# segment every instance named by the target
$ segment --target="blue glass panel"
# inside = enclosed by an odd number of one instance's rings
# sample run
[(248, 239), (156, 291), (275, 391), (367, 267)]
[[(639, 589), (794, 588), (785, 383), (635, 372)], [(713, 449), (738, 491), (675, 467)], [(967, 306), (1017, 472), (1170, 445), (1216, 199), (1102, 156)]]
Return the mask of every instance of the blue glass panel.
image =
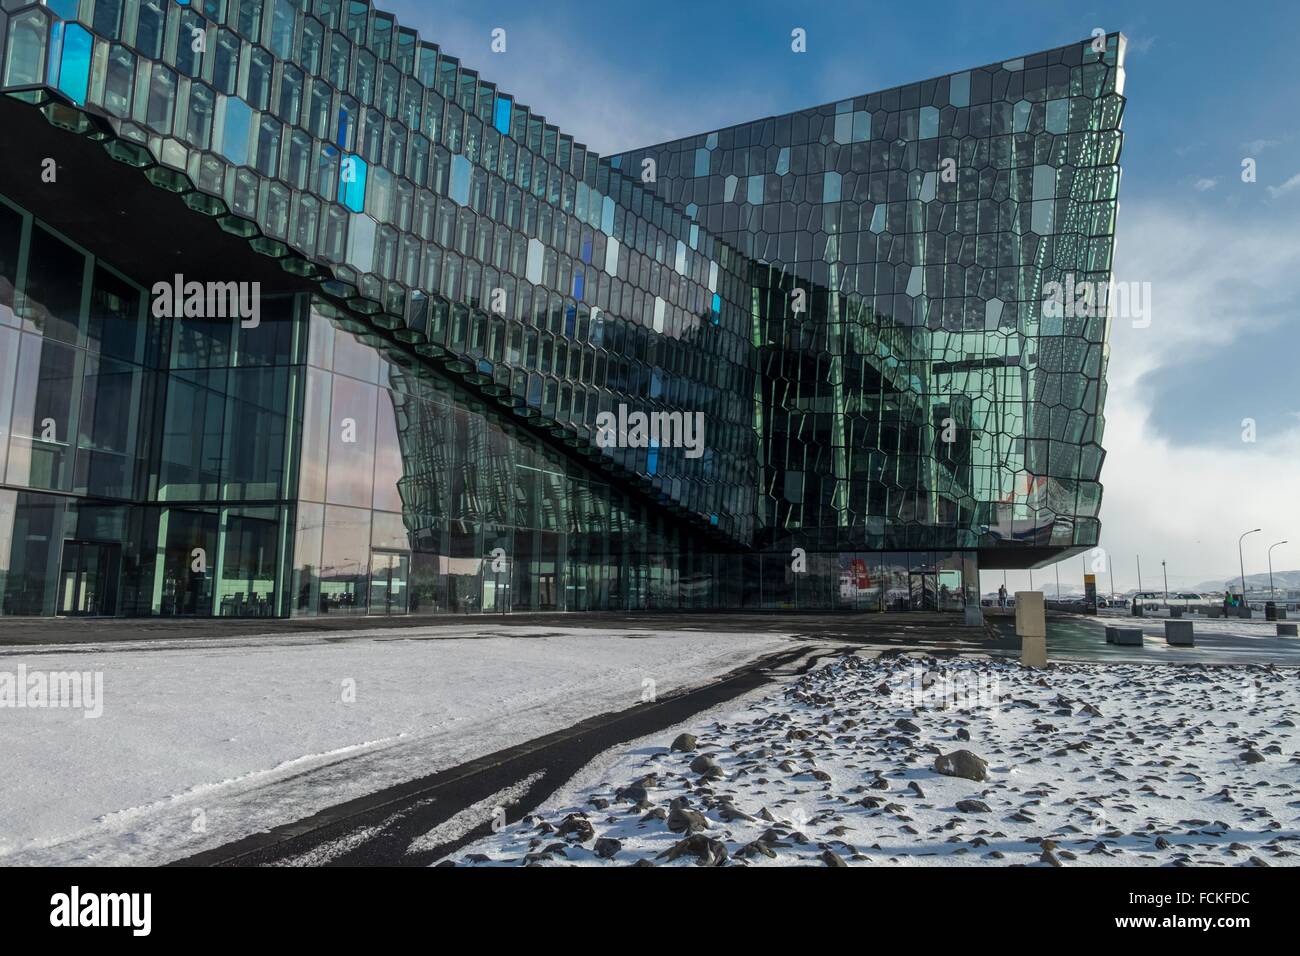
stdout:
[(60, 17), (69, 20), (73, 20), (77, 17), (79, 5), (79, 0), (47, 0), (46, 5), (50, 10)]
[(503, 136), (508, 136), (510, 132), (510, 124), (512, 108), (512, 98), (498, 95), (496, 102), (494, 120), (494, 126)]
[(712, 297), (711, 311), (712, 313), (712, 322), (716, 325), (720, 323), (720, 310), (721, 304), (720, 295), (715, 293)]
[(225, 114), (220, 151), (231, 162), (237, 165), (247, 164), (249, 139), (252, 116), (251, 106), (236, 97), (228, 97), (225, 101)]
[(650, 438), (647, 460), (647, 474), (651, 476), (655, 475), (657, 471), (659, 441), (654, 438)]
[(458, 154), (452, 157), (452, 164), (449, 194), (454, 201), (463, 206), (468, 203), (470, 186), (471, 164), (465, 156)]
[(351, 120), (349, 112), (346, 108), (341, 107), (338, 112), (338, 117), (336, 143), (341, 149), (346, 149), (348, 144), (349, 132)]
[(823, 193), (823, 202), (827, 203), (840, 201), (841, 195), (842, 178), (840, 174), (835, 172), (827, 172), (825, 175)]
[(85, 104), (88, 87), (90, 62), (93, 45), (92, 35), (83, 27), (76, 23), (67, 25), (64, 35), (63, 48), (59, 73), (58, 88), (79, 105)]
[(46, 81), (48, 85), (57, 85), (61, 56), (63, 22), (55, 21), (52, 25), (50, 36), (50, 51), (46, 70), (47, 74)]
[(574, 274), (573, 283), (573, 295), (578, 301), (582, 301), (584, 297), (585, 283), (585, 278), (584, 273), (580, 270), (576, 270)]
[(338, 201), (353, 212), (360, 213), (364, 211), (366, 188), (368, 173), (368, 164), (358, 155), (345, 155), (340, 165), (338, 193)]

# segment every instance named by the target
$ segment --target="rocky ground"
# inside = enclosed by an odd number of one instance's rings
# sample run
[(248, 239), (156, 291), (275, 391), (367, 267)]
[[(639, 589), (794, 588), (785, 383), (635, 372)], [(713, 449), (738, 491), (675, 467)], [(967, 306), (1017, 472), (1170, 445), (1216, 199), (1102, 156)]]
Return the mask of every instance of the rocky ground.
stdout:
[(876, 660), (851, 655), (838, 658), (792, 683), (765, 691), (659, 739), (636, 742), (598, 762), (550, 798), (538, 812), (456, 853), (442, 865), (1052, 865), (1295, 865), (1300, 815), (1300, 764), (1294, 719), (1300, 702), (1296, 668), (1071, 663), (1034, 671), (1010, 662), (897, 657)]

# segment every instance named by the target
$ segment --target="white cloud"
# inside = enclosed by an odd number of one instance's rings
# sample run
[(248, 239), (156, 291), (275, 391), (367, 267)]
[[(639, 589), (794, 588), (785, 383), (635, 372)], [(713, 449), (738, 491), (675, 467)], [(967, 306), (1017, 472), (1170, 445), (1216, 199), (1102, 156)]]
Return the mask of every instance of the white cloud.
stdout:
[(1218, 183), (1218, 178), (1199, 178), (1193, 183), (1193, 187), (1196, 191), (1203, 192), (1214, 188)]
[(1271, 186), (1267, 187), (1270, 194), (1275, 197), (1284, 195), (1295, 190), (1300, 187), (1300, 173), (1297, 173), (1284, 182), (1281, 186), (1275, 187)]
[(1258, 138), (1242, 144), (1242, 149), (1249, 154), (1258, 153), (1275, 146), (1280, 145), (1280, 140)]
[[(1280, 434), (1260, 433), (1253, 444), (1230, 439), (1218, 445), (1176, 444), (1152, 427), (1153, 398), (1143, 381), (1149, 373), (1202, 359), (1217, 346), (1284, 320), (1300, 293), (1300, 238), (1288, 224), (1231, 221), (1218, 214), (1154, 205), (1126, 205), (1120, 216), (1115, 279), (1152, 282), (1153, 320), (1144, 330), (1117, 319), (1112, 328), (1106, 418), (1102, 546), (1117, 559), (1116, 587), (1136, 587), (1135, 555), (1143, 555), (1143, 584), (1149, 588), (1158, 580), (1160, 560), (1168, 560), (1171, 586), (1229, 577), (1237, 567), (1237, 536), (1244, 530), (1262, 526), (1264, 533), (1247, 540), (1247, 574), (1263, 571), (1263, 548), (1284, 537), (1300, 542), (1300, 422)], [(1300, 549), (1288, 559), (1279, 548), (1277, 569), (1300, 567)], [(1212, 390), (1222, 384), (1209, 379), (1203, 386)]]
[(1149, 53), (1154, 46), (1157, 39), (1157, 35), (1149, 35), (1137, 38), (1125, 31), (1125, 34), (1128, 41), (1126, 52), (1129, 54), (1144, 54)]

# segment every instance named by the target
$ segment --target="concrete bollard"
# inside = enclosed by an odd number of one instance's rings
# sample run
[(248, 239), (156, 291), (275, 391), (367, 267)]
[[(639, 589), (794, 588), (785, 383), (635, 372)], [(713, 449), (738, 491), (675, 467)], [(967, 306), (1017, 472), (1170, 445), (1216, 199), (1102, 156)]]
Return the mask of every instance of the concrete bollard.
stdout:
[(1038, 591), (1022, 591), (1015, 594), (1016, 633), (1021, 639), (1021, 663), (1026, 666), (1040, 668), (1047, 665), (1044, 595)]
[(1276, 623), (1277, 636), (1298, 636), (1298, 629), (1300, 626), (1294, 623)]
[(1194, 646), (1194, 624), (1190, 621), (1169, 620), (1164, 622), (1165, 630), (1165, 637), (1168, 645), (1175, 646)]
[(1141, 628), (1117, 627), (1115, 630), (1115, 644), (1122, 646), (1143, 646), (1143, 632)]

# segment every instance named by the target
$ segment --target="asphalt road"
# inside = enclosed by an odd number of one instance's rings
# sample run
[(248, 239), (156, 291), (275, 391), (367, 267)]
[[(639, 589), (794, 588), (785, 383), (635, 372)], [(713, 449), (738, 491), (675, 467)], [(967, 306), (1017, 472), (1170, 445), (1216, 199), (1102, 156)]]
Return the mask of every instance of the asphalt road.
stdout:
[[(1047, 624), (1047, 648), (1049, 660), (1200, 664), (1212, 665), (1235, 664), (1268, 664), (1300, 666), (1300, 638), (1276, 636), (1275, 624), (1261, 619), (1249, 621), (1211, 619), (1198, 616), (1183, 618), (1193, 622), (1195, 647), (1169, 647), (1164, 636), (1164, 618), (1138, 618), (1116, 615), (1089, 616), (1066, 614), (1049, 614)], [(1143, 628), (1144, 642), (1143, 647), (1124, 647), (1105, 644), (1104, 629), (1108, 625)], [(1016, 642), (1013, 615), (989, 615), (985, 618), (1005, 641)]]

